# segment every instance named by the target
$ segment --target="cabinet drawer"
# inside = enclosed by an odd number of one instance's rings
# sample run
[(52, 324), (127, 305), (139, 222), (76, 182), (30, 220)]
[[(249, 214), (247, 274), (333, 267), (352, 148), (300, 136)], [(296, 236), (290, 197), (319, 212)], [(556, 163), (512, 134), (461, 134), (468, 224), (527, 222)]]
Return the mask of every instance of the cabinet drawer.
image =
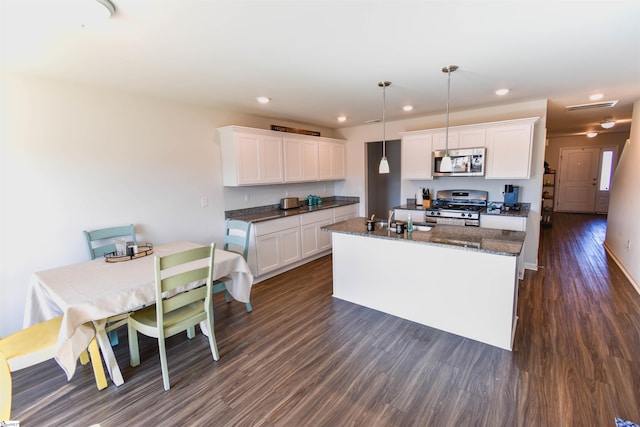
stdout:
[(329, 220), (333, 218), (333, 213), (331, 209), (326, 209), (320, 211), (309, 213), (304, 214), (300, 215), (300, 225), (302, 226), (325, 220)]
[(521, 217), (497, 215), (483, 214), (480, 217), (480, 226), (483, 228), (499, 229), (517, 231), (526, 231), (526, 217)]
[(255, 223), (255, 232), (256, 236), (259, 236), (276, 232), (284, 230), (295, 227), (299, 227), (299, 214), (291, 217), (267, 221)]
[(357, 203), (355, 204), (337, 207), (333, 209), (334, 214), (334, 218), (350, 215), (357, 215), (358, 211), (358, 205)]

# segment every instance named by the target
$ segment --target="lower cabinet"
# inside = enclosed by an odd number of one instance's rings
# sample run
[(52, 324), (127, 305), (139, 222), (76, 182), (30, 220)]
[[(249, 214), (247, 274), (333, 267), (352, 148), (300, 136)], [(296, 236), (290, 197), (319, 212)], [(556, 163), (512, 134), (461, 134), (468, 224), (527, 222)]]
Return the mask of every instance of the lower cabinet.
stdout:
[(252, 230), (253, 237), (251, 241), (248, 262), (253, 274), (259, 281), (307, 262), (330, 251), (332, 246), (332, 233), (320, 230), (324, 226), (358, 216), (359, 204), (353, 204), (330, 209), (326, 209), (284, 218), (254, 223)]
[[(526, 217), (501, 215), (493, 215), (487, 214), (485, 215), (480, 215), (480, 227), (486, 228), (507, 230), (516, 231), (522, 231), (526, 232)], [(522, 251), (518, 257), (517, 263), (518, 273), (518, 278), (523, 280), (524, 274), (524, 246)], [(526, 237), (525, 239), (525, 245), (526, 243)]]
[(255, 227), (256, 239), (255, 244), (257, 257), (257, 275), (259, 276), (301, 259), (300, 230), (299, 219), (296, 215), (295, 217), (281, 219), (257, 223)]
[(300, 215), (300, 228), (302, 252), (302, 257), (305, 258), (327, 250), (331, 249), (331, 233), (321, 231), (321, 227), (332, 224), (333, 222), (333, 210), (329, 209), (326, 210)]

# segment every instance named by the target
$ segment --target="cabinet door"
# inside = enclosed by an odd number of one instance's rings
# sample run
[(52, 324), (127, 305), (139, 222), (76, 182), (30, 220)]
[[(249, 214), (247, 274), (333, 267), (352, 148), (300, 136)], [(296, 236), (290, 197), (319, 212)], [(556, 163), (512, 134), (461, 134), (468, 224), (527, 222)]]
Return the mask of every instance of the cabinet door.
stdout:
[(485, 147), (486, 132), (484, 127), (479, 128), (465, 129), (460, 130), (458, 141), (458, 148), (470, 148)]
[(346, 150), (344, 143), (328, 141), (319, 141), (318, 146), (318, 176), (320, 180), (337, 180), (346, 178)]
[(244, 134), (235, 134), (234, 138), (237, 160), (237, 178), (238, 184), (252, 184), (260, 182), (261, 138), (259, 135)]
[(305, 258), (318, 252), (318, 248), (319, 246), (318, 241), (317, 228), (315, 223), (302, 226), (301, 227), (302, 257)]
[[(446, 131), (438, 132), (433, 134), (433, 138), (432, 147), (433, 150), (443, 150), (447, 148), (446, 137)], [(459, 147), (459, 131), (454, 129), (449, 128), (449, 134), (448, 149), (455, 149)]]
[(283, 169), (282, 160), (283, 156), (282, 149), (282, 138), (278, 137), (265, 136), (261, 138), (260, 150), (260, 180), (262, 184), (271, 183), (283, 183)]
[(318, 243), (318, 251), (321, 252), (332, 248), (331, 232), (322, 231), (321, 228), (322, 227), (329, 225), (333, 223), (333, 219), (330, 219), (317, 223)]
[(316, 181), (318, 178), (318, 146), (317, 141), (311, 140), (304, 140), (284, 138), (283, 144), (284, 146), (284, 170), (285, 182), (293, 182)]
[(292, 263), (301, 259), (300, 236), (300, 228), (297, 227), (292, 229), (286, 230), (280, 233), (280, 243), (279, 247), (280, 257), (280, 266), (284, 266), (288, 264)]
[(256, 237), (256, 242), (257, 264), (258, 276), (277, 268), (280, 266), (279, 257), (279, 248), (280, 244), (279, 233), (274, 233)]
[(425, 179), (429, 180), (433, 179), (432, 172), (432, 134), (424, 134), (422, 135), (407, 135), (402, 138), (401, 147), (401, 174), (403, 179)]
[(282, 138), (256, 134), (234, 133), (234, 139), (236, 158), (236, 172), (238, 185), (270, 184), (283, 182), (282, 151)]
[(526, 179), (530, 178), (530, 173), (533, 133), (533, 124), (519, 124), (515, 125), (511, 125), (491, 127), (486, 130), (486, 153), (485, 178), (490, 179)]

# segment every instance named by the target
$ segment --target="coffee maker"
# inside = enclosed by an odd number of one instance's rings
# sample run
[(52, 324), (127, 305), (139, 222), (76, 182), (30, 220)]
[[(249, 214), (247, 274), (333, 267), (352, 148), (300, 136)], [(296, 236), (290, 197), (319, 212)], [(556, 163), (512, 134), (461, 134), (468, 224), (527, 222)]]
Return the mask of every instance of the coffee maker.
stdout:
[(519, 199), (519, 187), (512, 185), (505, 185), (504, 191), (503, 193), (504, 197), (504, 201), (503, 208), (506, 210), (512, 210), (517, 211), (521, 208), (518, 201)]

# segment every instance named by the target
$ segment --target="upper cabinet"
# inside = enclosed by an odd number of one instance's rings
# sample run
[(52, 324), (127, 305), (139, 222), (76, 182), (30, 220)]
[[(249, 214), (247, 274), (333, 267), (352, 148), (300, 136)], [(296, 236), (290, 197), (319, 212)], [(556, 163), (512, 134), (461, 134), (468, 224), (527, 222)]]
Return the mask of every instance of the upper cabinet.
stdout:
[(249, 130), (237, 131), (230, 127), (219, 129), (220, 134), (223, 171), (223, 182), (225, 186), (257, 185), (268, 184), (278, 184), (284, 182), (283, 171), (283, 137), (267, 134), (254, 133)]
[(422, 132), (410, 132), (403, 134), (401, 144), (401, 174), (403, 179), (425, 180), (429, 180), (433, 179), (432, 170), (432, 141), (433, 135), (430, 133), (426, 133)]
[[(485, 127), (475, 126), (470, 127), (449, 127), (449, 138), (448, 149), (485, 147)], [(447, 148), (446, 137), (446, 131), (439, 130), (433, 134), (433, 150), (443, 150)]]
[(340, 180), (346, 178), (346, 148), (344, 142), (326, 139), (322, 139), (318, 143), (319, 176), (319, 180)]
[(486, 156), (485, 179), (530, 179), (534, 128), (537, 118), (528, 118), (530, 119), (513, 120), (500, 124), (496, 123), (486, 129)]
[(284, 151), (284, 172), (285, 182), (293, 182), (318, 181), (318, 142), (314, 140), (309, 140), (287, 137), (283, 137)]
[(264, 185), (299, 182), (346, 179), (346, 152), (344, 142), (345, 141), (236, 126), (219, 127), (223, 175), (223, 185), (228, 186)]
[[(485, 165), (485, 179), (529, 179), (530, 175), (534, 127), (538, 117), (512, 120), (450, 127), (449, 134), (448, 149), (454, 149), (486, 147)], [(447, 147), (446, 138), (446, 129), (439, 128), (417, 131), (406, 132), (402, 134), (401, 154), (402, 158), (402, 179), (423, 180), (433, 179), (432, 151), (443, 150)]]

